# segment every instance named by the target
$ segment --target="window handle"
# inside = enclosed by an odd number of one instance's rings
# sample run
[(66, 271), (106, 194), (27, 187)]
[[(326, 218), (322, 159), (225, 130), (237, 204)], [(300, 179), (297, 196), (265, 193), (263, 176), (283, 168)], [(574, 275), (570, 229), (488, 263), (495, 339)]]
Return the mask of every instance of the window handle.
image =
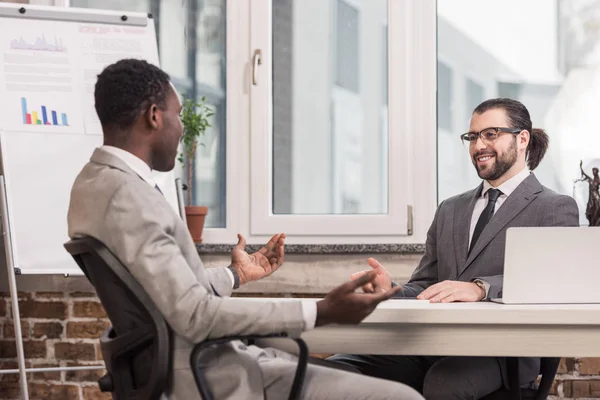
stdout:
[(253, 85), (257, 86), (257, 78), (258, 66), (262, 64), (262, 53), (260, 49), (256, 49), (253, 56), (253, 62), (252, 79)]

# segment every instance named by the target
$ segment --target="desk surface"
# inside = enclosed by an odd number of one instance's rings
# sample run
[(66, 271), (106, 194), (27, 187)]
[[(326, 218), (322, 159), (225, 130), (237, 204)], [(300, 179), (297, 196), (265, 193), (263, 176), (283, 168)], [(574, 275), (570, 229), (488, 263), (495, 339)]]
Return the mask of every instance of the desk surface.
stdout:
[[(433, 304), (426, 301), (409, 299), (405, 300), (390, 300), (380, 304), (375, 311), (359, 325), (329, 325), (306, 332), (302, 335), (309, 345), (311, 352), (322, 353), (391, 354), (440, 355), (516, 356), (600, 357), (600, 304), (520, 305), (507, 305), (488, 302), (468, 303)], [(313, 302), (318, 299), (305, 299)], [(292, 346), (285, 350), (294, 350)]]

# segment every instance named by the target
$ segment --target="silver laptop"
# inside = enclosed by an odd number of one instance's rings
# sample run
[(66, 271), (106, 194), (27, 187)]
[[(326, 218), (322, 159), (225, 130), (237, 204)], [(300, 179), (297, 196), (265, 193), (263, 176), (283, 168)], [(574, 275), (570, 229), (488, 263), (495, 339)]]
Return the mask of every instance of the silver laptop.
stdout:
[(600, 227), (515, 227), (507, 229), (506, 240), (503, 291), (501, 299), (490, 299), (493, 301), (508, 304), (562, 304), (585, 303), (600, 303)]

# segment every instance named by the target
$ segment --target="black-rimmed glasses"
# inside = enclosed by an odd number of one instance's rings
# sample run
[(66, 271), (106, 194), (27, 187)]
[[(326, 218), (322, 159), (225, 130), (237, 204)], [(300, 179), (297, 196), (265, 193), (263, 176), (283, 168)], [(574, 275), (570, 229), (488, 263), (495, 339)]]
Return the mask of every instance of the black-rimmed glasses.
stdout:
[(489, 127), (491, 128), (486, 128), (478, 132), (469, 132), (459, 135), (462, 141), (471, 145), (475, 144), (480, 137), (484, 143), (491, 144), (499, 137), (501, 133), (507, 133), (516, 134), (520, 133), (522, 129), (511, 128), (501, 127)]

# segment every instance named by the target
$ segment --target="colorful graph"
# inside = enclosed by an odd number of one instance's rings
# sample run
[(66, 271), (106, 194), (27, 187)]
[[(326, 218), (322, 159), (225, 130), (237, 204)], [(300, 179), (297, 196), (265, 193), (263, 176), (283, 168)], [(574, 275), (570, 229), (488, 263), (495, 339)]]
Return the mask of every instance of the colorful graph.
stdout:
[(11, 49), (16, 50), (34, 50), (38, 51), (61, 52), (67, 52), (67, 48), (63, 44), (62, 39), (55, 37), (54, 40), (54, 44), (47, 41), (44, 35), (40, 36), (35, 39), (34, 43), (30, 43), (21, 37), (19, 39), (15, 39), (11, 40)]
[(48, 110), (48, 108), (44, 105), (41, 106), (41, 114), (36, 111), (28, 112), (27, 100), (25, 97), (21, 97), (22, 120), (23, 124), (28, 125), (45, 125), (64, 126), (68, 126), (68, 119), (66, 113), (60, 113), (60, 122), (59, 120), (57, 111), (53, 110)]

